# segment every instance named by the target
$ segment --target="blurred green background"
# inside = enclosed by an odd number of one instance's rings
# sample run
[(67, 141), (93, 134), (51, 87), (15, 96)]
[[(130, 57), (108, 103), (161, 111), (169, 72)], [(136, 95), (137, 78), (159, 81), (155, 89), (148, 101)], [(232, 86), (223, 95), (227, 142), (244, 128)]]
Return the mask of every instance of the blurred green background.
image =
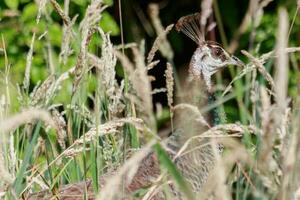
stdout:
[[(38, 12), (38, 8), (37, 3), (31, 0), (5, 0), (0, 2), (0, 35), (1, 39), (0, 46), (0, 64), (1, 76), (4, 76), (5, 70), (4, 44), (7, 55), (8, 63), (10, 67), (10, 81), (16, 89), (16, 84), (22, 84), (26, 63), (26, 56), (29, 49), (33, 34), (35, 31), (37, 38), (34, 45), (30, 84), (31, 90), (39, 81), (43, 81), (50, 73), (50, 65), (55, 66), (55, 74), (60, 74), (75, 65), (79, 45), (73, 45), (74, 53), (69, 56), (67, 63), (59, 62), (59, 56), (62, 40), (62, 20), (53, 9), (50, 5), (46, 6), (46, 15), (41, 17), (41, 21), (37, 24), (36, 20)], [(122, 11), (125, 43), (134, 42), (139, 42), (144, 38), (146, 42), (146, 52), (150, 49), (155, 38), (156, 34), (149, 17), (148, 8), (150, 3), (157, 3), (160, 8), (160, 18), (164, 26), (174, 23), (182, 16), (196, 12), (201, 9), (201, 0), (166, 0), (162, 1), (132, 0), (122, 0)], [(290, 0), (283, 1), (273, 0), (264, 10), (264, 12), (259, 21), (259, 26), (254, 30), (254, 21), (241, 36), (238, 41), (238, 48), (233, 53), (245, 61), (239, 50), (244, 49), (248, 50), (256, 56), (274, 49), (277, 29), (277, 12), (279, 7), (283, 6), (287, 8), (291, 22), (296, 11), (296, 0)], [(249, 0), (219, 0), (215, 2), (214, 11), (215, 15), (211, 16), (211, 20), (216, 20), (216, 13), (220, 15), (221, 24), (217, 21), (218, 27), (208, 34), (208, 39), (215, 40), (220, 43), (226, 48), (236, 33), (248, 8)], [(191, 56), (197, 45), (182, 34), (179, 35), (174, 29), (168, 36), (174, 52), (174, 64), (180, 73), (186, 69)], [(121, 43), (120, 34), (118, 1), (108, 0), (103, 1), (109, 6), (103, 14), (100, 24), (104, 31), (111, 32), (112, 42), (116, 45)], [(75, 25), (75, 34), (79, 27), (79, 24), (83, 17), (85, 9), (90, 2), (85, 0), (70, 0), (69, 14), (71, 18), (78, 15)], [(157, 78), (152, 87), (158, 88), (163, 87), (165, 82), (163, 72), (165, 68), (165, 60), (162, 56), (157, 55), (158, 59), (162, 60), (159, 66), (149, 73)], [(299, 30), (300, 18), (297, 17), (293, 28), (291, 34), (289, 42), (289, 46), (299, 46), (300, 40)], [(60, 94), (56, 97), (56, 101), (60, 103), (68, 102), (71, 94), (71, 80), (68, 80), (63, 86), (66, 92)], [(95, 54), (99, 54), (101, 42), (101, 37), (94, 36), (88, 50)], [(292, 96), (295, 92), (296, 80), (300, 75), (296, 73), (296, 69), (292, 67), (290, 73), (290, 92)], [(164, 105), (166, 101), (165, 93), (154, 94), (154, 101), (163, 102)], [(224, 70), (223, 77), (225, 82), (229, 82), (231, 77), (229, 70)], [(95, 84), (92, 77), (89, 84), (89, 89), (93, 91)], [(49, 63), (49, 51), (51, 51), (52, 59), (55, 63)], [(74, 43), (79, 43), (80, 39), (77, 33)], [(220, 35), (220, 27), (224, 28), (224, 35)], [(63, 6), (63, 0), (57, 1)], [(234, 107), (235, 102), (228, 104)], [(38, 38), (46, 32), (43, 38)], [(266, 65), (270, 69), (271, 63)]]

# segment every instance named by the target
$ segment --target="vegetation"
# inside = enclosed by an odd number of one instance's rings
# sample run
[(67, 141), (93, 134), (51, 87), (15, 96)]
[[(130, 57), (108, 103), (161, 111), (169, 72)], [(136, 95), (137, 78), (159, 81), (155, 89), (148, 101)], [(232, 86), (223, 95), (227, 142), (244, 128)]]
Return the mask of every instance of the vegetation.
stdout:
[[(145, 1), (79, 0), (41, 0), (37, 1), (23, 0), (5, 0), (0, 2), (0, 178), (0, 199), (27, 199), (32, 193), (47, 190), (55, 196), (64, 185), (82, 183), (81, 199), (95, 198), (100, 199), (121, 199), (124, 195), (128, 198), (150, 199), (153, 194), (162, 191), (167, 199), (173, 199), (172, 192), (166, 185), (174, 184), (186, 199), (205, 199), (213, 195), (217, 199), (300, 199), (300, 132), (299, 128), (300, 114), (300, 94), (299, 39), (298, 35), (300, 20), (298, 16), (300, 1), (240, 0), (164, 1), (158, 4)], [(216, 100), (213, 104), (206, 104), (205, 87), (200, 80), (186, 86), (185, 82), (188, 77), (188, 64), (197, 45), (174, 30), (174, 24), (182, 16), (201, 11), (207, 15), (209, 27), (205, 38), (220, 42), (225, 49), (245, 62), (244, 68), (229, 66), (213, 77)], [(198, 194), (192, 191), (183, 166), (190, 162), (178, 164), (177, 159), (197, 150), (208, 144), (213, 147), (207, 157), (196, 161), (200, 163), (213, 158), (213, 164), (208, 177), (200, 178), (202, 191)], [(162, 170), (150, 186), (129, 193), (126, 188), (139, 168), (139, 164), (153, 151)], [(173, 137), (181, 136), (178, 150), (172, 158), (167, 144), (169, 132)], [(212, 127), (206, 115), (217, 109), (220, 120)], [(184, 127), (184, 137), (179, 133), (178, 123)], [(222, 154), (216, 150), (215, 146), (223, 148)], [(89, 188), (90, 179), (93, 193)], [(197, 129), (200, 123), (201, 131)]]

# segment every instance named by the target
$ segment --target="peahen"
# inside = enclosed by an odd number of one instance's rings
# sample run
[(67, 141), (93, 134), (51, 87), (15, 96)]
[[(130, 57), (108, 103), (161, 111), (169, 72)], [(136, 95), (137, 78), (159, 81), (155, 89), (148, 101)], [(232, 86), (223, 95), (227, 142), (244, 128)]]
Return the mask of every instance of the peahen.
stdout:
[[(177, 31), (181, 31), (199, 45), (191, 58), (189, 69), (189, 79), (185, 90), (187, 95), (180, 101), (192, 105), (198, 108), (207, 104), (212, 104), (215, 100), (215, 98), (211, 81), (211, 76), (218, 71), (228, 65), (244, 65), (241, 61), (227, 52), (217, 43), (205, 40), (203, 32), (203, 28), (200, 24), (201, 16), (200, 13), (198, 13), (180, 18), (176, 25)], [(214, 153), (208, 139), (203, 139), (194, 142), (191, 148), (202, 146), (196, 150), (174, 159), (175, 164), (186, 180), (190, 185), (196, 197), (200, 193), (202, 185), (206, 181), (208, 176), (214, 165)], [(171, 158), (174, 158), (176, 153), (187, 139), (204, 131), (209, 127), (200, 125), (189, 110), (180, 110), (175, 112), (174, 122), (175, 130), (167, 140), (166, 146), (170, 148), (168, 152)], [(156, 154), (152, 153), (144, 158), (130, 184), (125, 187), (127, 193), (136, 191), (136, 190), (150, 186), (153, 182), (160, 174), (160, 167)], [(95, 198), (92, 191), (92, 185), (89, 181), (88, 184), (82, 182), (77, 184), (69, 185), (61, 188), (57, 194), (60, 199), (82, 199), (84, 196), (84, 188), (86, 185), (90, 200)], [(219, 116), (216, 108), (210, 111), (208, 118), (210, 123), (208, 126), (213, 126), (219, 123)], [(175, 186), (171, 184), (170, 189), (173, 199), (185, 199), (180, 192)], [(30, 195), (29, 199), (47, 199), (53, 195), (46, 192), (41, 192), (36, 194)], [(153, 199), (164, 199), (164, 194), (160, 193), (153, 197)], [(109, 177), (109, 175), (105, 175), (100, 178), (102, 187), (105, 183), (105, 177)]]

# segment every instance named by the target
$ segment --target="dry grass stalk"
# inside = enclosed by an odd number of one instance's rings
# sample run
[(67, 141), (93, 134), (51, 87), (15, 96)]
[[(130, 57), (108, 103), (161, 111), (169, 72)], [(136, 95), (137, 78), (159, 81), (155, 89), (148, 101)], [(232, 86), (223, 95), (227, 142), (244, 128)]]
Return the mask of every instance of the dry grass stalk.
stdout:
[(39, 87), (35, 88), (34, 89), (32, 93), (30, 94), (31, 100), (30, 104), (33, 106), (37, 107), (41, 107), (45, 106), (50, 99), (54, 85), (55, 81), (55, 77), (54, 75), (50, 75)]
[(154, 61), (150, 62), (152, 63), (147, 64), (147, 70), (150, 70), (154, 68), (160, 61), (161, 60), (156, 60)]
[(104, 63), (102, 59), (95, 55), (90, 53), (87, 54), (88, 57), (90, 68), (95, 67), (99, 70), (102, 70)]
[(214, 174), (217, 179), (215, 191), (219, 191), (214, 193), (216, 198), (216, 199), (220, 199), (227, 200), (231, 199), (228, 186), (226, 184), (226, 180), (228, 175), (228, 171), (226, 174), (226, 168), (224, 164), (224, 161), (222, 160), (218, 150), (218, 144), (215, 137), (211, 139), (212, 143), (212, 149), (215, 160)]
[(42, 40), (48, 33), (48, 30), (45, 30), (47, 31), (43, 31), (45, 32), (41, 34), (38, 38), (38, 40)]
[(218, 125), (211, 128), (200, 135), (197, 135), (192, 137), (188, 139), (177, 153), (175, 157), (175, 158), (179, 157), (183, 154), (184, 154), (188, 147), (193, 141), (194, 140), (202, 140), (205, 138), (227, 138), (227, 136), (225, 135), (229, 134), (228, 137), (242, 137), (243, 133), (246, 131), (250, 132), (255, 133), (259, 131), (258, 129), (252, 126), (246, 126), (238, 124), (227, 124), (221, 125), (223, 124), (219, 125)]
[(261, 86), (260, 89), (261, 109), (262, 109), (260, 113), (262, 119), (261, 123), (262, 131), (263, 136), (270, 131), (268, 131), (270, 128), (270, 124), (272, 127), (272, 123), (271, 120), (272, 120), (271, 116), (272, 110), (270, 97), (267, 92), (266, 88), (263, 86)]
[(49, 67), (49, 71), (51, 75), (54, 75), (56, 71), (56, 65), (54, 63), (53, 55), (53, 51), (49, 36), (50, 35), (46, 34), (45, 37), (46, 38), (45, 45), (47, 52), (45, 53), (47, 65)]
[(93, 28), (95, 28), (95, 27), (100, 20), (101, 18), (101, 12), (103, 12), (103, 10), (107, 8), (107, 6), (103, 6), (103, 4), (102, 0), (95, 0), (91, 2), (86, 11), (85, 16), (81, 22), (80, 24), (80, 28), (82, 35), (82, 40), (81, 47), (85, 47), (87, 45), (82, 43), (85, 42), (88, 36), (88, 32)]
[[(161, 31), (157, 38), (156, 38), (150, 51), (148, 54), (147, 61), (148, 65), (150, 65), (154, 57), (157, 50), (161, 48), (162, 45), (166, 45), (164, 43), (165, 40), (166, 42), (166, 37), (167, 35), (172, 29), (174, 25), (175, 24), (172, 24), (168, 26), (167, 27), (165, 30)], [(163, 51), (164, 53), (164, 50)]]
[[(229, 153), (221, 159), (223, 164), (221, 166), (224, 170), (224, 176), (225, 180), (226, 180), (228, 176), (236, 162), (242, 162), (246, 164), (251, 167), (255, 167), (254, 163), (255, 163), (251, 156), (247, 151), (244, 146), (235, 140), (230, 138), (219, 138), (218, 137), (217, 142), (222, 144), (225, 148), (230, 150), (230, 153)], [(210, 175), (207, 181), (204, 185), (202, 189), (202, 191), (199, 197), (199, 199), (206, 199), (212, 195), (217, 193), (220, 191), (215, 190), (215, 185), (217, 185), (219, 181), (218, 176), (217, 177), (218, 174), (217, 169), (218, 170), (217, 166), (210, 174)], [(225, 196), (227, 194), (221, 193)]]
[(123, 44), (117, 45), (115, 45), (115, 49), (118, 50), (122, 50), (124, 47), (124, 50), (130, 48), (135, 47), (138, 45), (134, 42), (130, 43), (129, 43), (122, 45)]
[(285, 50), (287, 48), (288, 44), (288, 15), (286, 10), (280, 8), (279, 13), (279, 25), (277, 34), (276, 53), (278, 56), (276, 60), (276, 64), (275, 73), (274, 77), (275, 85), (276, 98), (278, 106), (283, 110), (286, 108), (287, 100), (288, 78), (289, 65), (288, 56)]
[[(236, 80), (240, 79), (244, 76), (252, 71), (257, 68), (257, 66), (252, 64), (253, 63), (250, 63), (245, 66), (245, 67), (227, 86), (222, 94), (222, 96), (229, 92), (232, 87), (232, 85)], [(278, 55), (275, 51), (270, 51), (270, 52), (263, 54), (258, 60), (257, 58), (257, 62), (261, 63), (262, 66), (268, 59), (279, 56)], [(285, 48), (284, 52), (287, 53), (293, 53), (298, 52), (300, 51), (300, 47), (287, 47), (289, 48)], [(272, 80), (272, 77), (269, 75), (265, 74), (265, 71), (264, 74), (269, 78), (267, 79)], [(249, 53), (245, 51), (242, 51), (242, 53), (246, 53), (249, 57)], [(275, 86), (274, 80), (273, 82), (273, 86), (275, 89), (274, 84)], [(260, 69), (264, 70), (265, 69), (260, 67)], [(272, 92), (268, 92), (274, 94), (274, 95), (276, 94)]]
[(82, 78), (86, 72), (87, 70), (87, 55), (88, 51), (87, 48), (90, 41), (101, 18), (101, 13), (106, 7), (107, 6), (102, 7), (103, 4), (101, 0), (95, 0), (91, 2), (86, 11), (85, 16), (81, 22), (80, 24), (81, 38), (81, 42), (79, 55), (78, 55), (74, 73), (75, 77), (73, 83), (72, 93), (74, 94), (78, 87), (80, 83)]
[(130, 75), (134, 73), (134, 66), (133, 64), (126, 55), (123, 54), (119, 51), (115, 50), (115, 54), (121, 63), (124, 70), (128, 75)]
[(153, 113), (152, 96), (152, 92), (151, 83), (148, 77), (147, 70), (144, 60), (143, 50), (143, 44), (145, 43), (141, 43), (141, 48), (139, 49), (134, 46), (132, 46), (132, 51), (134, 55), (134, 59), (135, 65), (129, 60), (127, 56), (118, 51), (114, 51), (117, 57), (120, 61), (126, 73), (129, 77), (129, 79), (132, 84), (132, 86), (137, 95), (138, 99), (134, 98), (134, 96), (132, 96), (131, 100), (135, 102), (138, 106), (140, 111), (144, 114), (145, 114), (147, 119), (143, 119), (149, 126), (150, 127), (154, 128), (155, 127)]
[(273, 193), (278, 191), (278, 187), (277, 183), (278, 181), (278, 177), (281, 173), (281, 170), (277, 164), (278, 160), (276, 160), (273, 156), (274, 147), (274, 143), (276, 136), (274, 133), (276, 133), (275, 125), (274, 124), (274, 120), (272, 116), (273, 115), (270, 111), (270, 120), (266, 126), (264, 131), (260, 134), (262, 139), (262, 144), (264, 144), (260, 146), (257, 162), (259, 163), (257, 171), (260, 175), (260, 179), (261, 179), (263, 185), (267, 188), (269, 192)]
[(268, 82), (270, 84), (272, 91), (273, 89), (274, 91), (275, 85), (274, 81), (272, 77), (265, 69), (262, 62), (246, 51), (244, 50), (242, 50), (242, 53), (250, 59), (257, 68), (260, 73), (261, 73)]
[(152, 3), (152, 4), (149, 5), (149, 14), (153, 25), (157, 35), (158, 35), (158, 37), (155, 41), (153, 45), (152, 49), (148, 55), (147, 61), (148, 65), (152, 60), (157, 49), (158, 48), (164, 57), (166, 57), (170, 63), (174, 56), (174, 54), (170, 44), (167, 39), (166, 36), (171, 29), (172, 29), (173, 25), (169, 25), (164, 32), (164, 28), (161, 23), (159, 16), (159, 8), (157, 4)]
[(0, 184), (0, 192), (4, 192), (5, 193), (7, 191), (8, 187), (12, 185), (14, 181), (15, 178), (14, 175), (9, 172), (9, 163), (6, 162), (5, 159), (6, 156), (2, 149), (4, 149), (4, 145), (3, 142), (5, 141), (2, 141), (0, 145), (0, 179), (1, 177)]
[(274, 115), (277, 111), (275, 105), (271, 105), (271, 98), (264, 86), (260, 86), (259, 93), (260, 102), (261, 106), (259, 114), (261, 119), (260, 123), (262, 128), (262, 132), (258, 132), (258, 135), (261, 139), (263, 145), (260, 146), (257, 161), (259, 163), (258, 168), (256, 171), (260, 176), (260, 180), (262, 181), (263, 186), (267, 188), (269, 193), (277, 193), (278, 189), (278, 177), (281, 173), (281, 169), (280, 169), (278, 164), (278, 159), (274, 159), (274, 152), (276, 135), (277, 131), (276, 125), (274, 119)]
[(74, 151), (79, 152), (77, 147), (75, 146), (81, 145), (85, 143), (89, 143), (89, 142), (94, 140), (95, 138), (109, 134), (116, 133), (118, 132), (118, 128), (122, 127), (125, 123), (129, 123), (133, 125), (140, 131), (144, 131), (145, 127), (144, 126), (143, 120), (142, 120), (138, 118), (128, 117), (130, 118), (123, 118), (110, 121), (104, 124), (99, 125), (96, 129), (96, 127), (92, 128), (82, 136), (78, 139), (59, 156), (60, 157), (64, 156), (65, 155), (74, 155)]
[(6, 97), (3, 93), (0, 97), (0, 120), (2, 120), (6, 115)]
[(300, 197), (300, 186), (299, 188), (300, 182), (300, 164), (299, 166), (300, 158), (299, 153), (298, 153), (300, 149), (300, 139), (299, 135), (300, 131), (299, 123), (300, 117), (300, 92), (299, 88), (297, 93), (298, 95), (295, 100), (295, 106), (291, 118), (292, 119), (290, 128), (292, 136), (291, 137), (292, 142), (291, 143), (290, 148), (288, 152), (288, 158), (286, 166), (287, 169), (290, 174), (289, 181), (290, 192), (295, 198), (293, 199), (299, 199)]
[[(66, 64), (68, 56), (71, 55), (72, 51), (70, 45), (71, 40), (73, 37), (72, 27), (74, 24), (76, 20), (78, 15), (77, 15), (70, 21), (72, 22), (68, 25), (65, 23), (64, 22), (63, 28), (63, 32), (61, 46), (61, 51), (59, 55), (59, 60), (63, 62), (63, 64)], [(70, 0), (64, 0), (64, 12), (65, 16), (68, 16), (69, 14), (69, 8)]]
[(57, 0), (50, 0), (50, 2), (52, 5), (54, 9), (59, 15), (62, 19), (65, 25), (66, 24), (68, 27), (71, 23), (71, 21), (68, 15), (67, 15), (56, 1)]
[[(124, 194), (122, 194), (121, 189), (121, 184), (123, 179), (124, 181), (124, 175), (126, 180), (125, 184), (128, 185), (131, 181), (138, 168), (139, 164), (143, 159), (146, 156), (151, 152), (151, 148), (155, 143), (155, 141), (150, 141), (150, 142), (137, 152), (129, 159), (128, 159), (118, 171), (115, 175), (112, 176), (101, 191), (97, 196), (96, 200), (109, 200), (119, 198), (124, 198)], [(112, 188), (114, 188), (115, 192), (111, 192)]]
[(154, 198), (162, 189), (163, 184), (162, 183), (164, 177), (165, 179), (166, 173), (167, 172), (163, 172), (154, 182), (155, 184), (149, 188), (148, 192), (143, 196), (142, 200), (151, 200), (156, 198)]
[[(271, 51), (270, 52), (263, 54), (260, 58), (260, 60), (262, 63), (267, 62), (265, 61), (271, 58), (276, 57), (279, 55), (275, 52), (277, 51)], [(289, 47), (284, 49), (284, 53), (293, 53), (298, 52), (300, 51), (300, 47)]]
[(174, 86), (173, 69), (173, 68), (170, 63), (167, 63), (167, 67), (165, 71), (166, 83), (167, 93), (168, 105), (171, 111), (172, 114), (173, 102), (173, 98)]
[(125, 107), (121, 100), (122, 100), (123, 96), (124, 82), (122, 81), (120, 87), (116, 80), (116, 75), (115, 68), (117, 61), (117, 59), (112, 43), (111, 43), (109, 35), (104, 33), (102, 29), (98, 29), (103, 41), (101, 48), (101, 58), (94, 56), (93, 57), (95, 65), (99, 71), (99, 79), (101, 86), (101, 90), (103, 90), (104, 94), (108, 99), (109, 119), (116, 117), (118, 113), (121, 113)]
[(68, 25), (64, 24), (63, 31), (62, 41), (61, 46), (61, 51), (59, 55), (60, 62), (63, 62), (63, 64), (66, 64), (68, 58), (73, 52), (71, 48), (71, 42), (74, 37), (74, 33), (72, 29), (72, 28), (75, 23), (78, 16), (79, 15), (77, 15), (73, 17), (70, 24)]
[(238, 47), (239, 44), (239, 40), (241, 36), (242, 35), (246, 32), (251, 24), (252, 19), (256, 20), (255, 21), (255, 27), (258, 27), (260, 23), (261, 19), (261, 17), (263, 14), (263, 10), (267, 5), (273, 1), (274, 0), (266, 0), (262, 1), (250, 0), (248, 6), (248, 8), (240, 25), (238, 29), (235, 33), (233, 38), (229, 45), (228, 50), (228, 51), (232, 53), (235, 52)]
[(69, 15), (69, 10), (70, 0), (64, 0), (64, 11), (65, 15), (69, 16), (67, 15)]
[(289, 26), (288, 38), (289, 40), (291, 32), (295, 23), (296, 18), (298, 14), (298, 12), (300, 8), (300, 5), (298, 0), (297, 3), (297, 8), (292, 21), (290, 27)]
[(167, 92), (167, 89), (165, 88), (156, 88), (152, 90), (151, 94), (153, 95), (159, 93), (163, 93)]
[(15, 145), (15, 136), (14, 134), (10, 134), (9, 138), (9, 142), (8, 146), (9, 150), (8, 149), (9, 153), (8, 158), (9, 162), (9, 166), (8, 168), (11, 173), (15, 174), (17, 166), (18, 158), (17, 159), (17, 155), (16, 151), (17, 152), (14, 145)]
[[(49, 88), (48, 87), (44, 87), (49, 89), (46, 90), (45, 90), (47, 92), (46, 104), (50, 101), (61, 88), (62, 82), (70, 78), (70, 75), (74, 73), (75, 69), (75, 67), (71, 67), (70, 69), (63, 73), (50, 85), (50, 79), (48, 84), (46, 84), (46, 80), (43, 84), (48, 85), (49, 83)], [(30, 98), (36, 103), (37, 101), (34, 99), (36, 98)], [(33, 97), (34, 95), (33, 94), (37, 93), (37, 89), (34, 93), (33, 91), (32, 94)], [(50, 76), (47, 78), (50, 78), (54, 79), (54, 76)], [(42, 96), (37, 94), (35, 95), (37, 96)], [(44, 91), (44, 90), (40, 89), (42, 90), (40, 91)], [(40, 90), (39, 87), (38, 90)], [(40, 87), (42, 87), (41, 85)], [(35, 105), (37, 104), (33, 104)]]
[(44, 12), (47, 2), (47, 0), (42, 0), (38, 1), (39, 5), (38, 6), (39, 10), (38, 8), (38, 12), (36, 20), (37, 24), (39, 23), (42, 13), (43, 12)]
[(52, 117), (56, 125), (57, 129), (57, 140), (60, 146), (63, 150), (66, 148), (65, 139), (67, 135), (66, 132), (66, 124), (65, 120), (62, 115), (63, 114), (59, 113), (55, 108), (53, 109), (52, 110)]
[(204, 117), (199, 110), (198, 107), (190, 104), (185, 103), (181, 103), (176, 105), (171, 109), (174, 111), (182, 109), (183, 110), (187, 109), (191, 111), (196, 115), (195, 120), (195, 121), (199, 122), (204, 125), (208, 127), (210, 127), (209, 123), (206, 121)]
[(281, 188), (278, 197), (281, 199), (288, 199), (292, 196), (290, 194), (294, 189), (294, 188), (299, 182), (294, 185), (292, 184), (294, 179), (294, 175), (299, 176), (299, 174), (295, 174), (296, 171), (293, 170), (298, 170), (296, 166), (300, 163), (297, 163), (297, 157), (298, 151), (297, 153), (298, 138), (298, 134), (293, 133), (290, 137), (288, 147), (286, 147), (286, 151), (282, 152), (285, 153), (283, 157), (283, 176), (281, 182)]
[[(135, 118), (121, 118), (123, 119), (114, 120), (98, 126), (97, 128), (93, 128), (91, 129), (80, 138), (77, 140), (70, 146), (53, 160), (45, 167), (42, 169), (33, 173), (32, 172), (32, 177), (38, 172), (39, 174), (43, 174), (46, 170), (54, 164), (60, 161), (62, 157), (76, 156), (77, 154), (82, 152), (83, 151), (88, 149), (86, 148), (82, 148), (82, 146), (77, 146), (89, 142), (97, 137), (102, 136), (109, 134), (118, 132), (117, 128), (121, 127), (126, 123), (130, 123), (134, 125), (139, 131), (151, 131), (144, 126), (144, 124), (141, 119)], [(31, 183), (27, 185), (27, 188), (29, 188), (33, 182), (31, 182)]]
[(88, 45), (94, 32), (94, 30), (85, 29), (84, 33), (82, 37), (84, 37), (84, 39), (82, 39), (80, 52), (79, 53), (76, 64), (74, 72), (75, 77), (73, 82), (72, 93), (73, 95), (78, 88), (82, 78), (86, 72), (87, 70), (86, 60), (87, 50)]
[[(212, 8), (213, 0), (203, 0), (201, 3), (201, 21), (200, 19), (201, 27), (205, 28), (204, 27), (206, 26), (208, 18), (209, 18), (212, 13)], [(204, 34), (204, 30), (202, 30), (203, 32)]]
[[(6, 51), (5, 42), (3, 36), (2, 37), (2, 44), (4, 51), (4, 59), (5, 67), (4, 80), (2, 84), (1, 83), (0, 92), (1, 93), (0, 100), (0, 120), (7, 116), (7, 115), (9, 112), (10, 107), (11, 103), (10, 80), (9, 74), (10, 76), (10, 66), (8, 63), (8, 59)], [(2, 80), (1, 81), (2, 83)]]
[(1, 121), (0, 124), (0, 129), (2, 133), (2, 134), (11, 131), (13, 131), (18, 127), (23, 124), (28, 123), (32, 123), (36, 120), (41, 120), (45, 122), (47, 124), (56, 129), (57, 129), (56, 125), (51, 116), (47, 111), (41, 109), (31, 108), (30, 108), (7, 119)]
[[(16, 165), (16, 157), (15, 152), (11, 153), (11, 150), (15, 151), (12, 148), (10, 143), (15, 141), (11, 141), (11, 138), (14, 138), (10, 136), (10, 141), (9, 141), (8, 145), (4, 134), (2, 134), (0, 138), (1, 138), (0, 149), (0, 199), (5, 199), (4, 196), (9, 192), (10, 192), (16, 177), (16, 169), (15, 171)], [(17, 199), (16, 195), (13, 191), (12, 193), (10, 193), (14, 199)], [(9, 149), (6, 148), (8, 147)]]
[(134, 74), (130, 74), (131, 79), (133, 83), (134, 89), (136, 90), (138, 97), (142, 100), (142, 104), (141, 109), (142, 107), (144, 111), (148, 118), (146, 122), (150, 126), (148, 127), (154, 128), (155, 126), (155, 121), (153, 115), (153, 111), (152, 96), (151, 94), (152, 90), (151, 83), (148, 77), (145, 61), (143, 47), (144, 49), (144, 42), (142, 42), (140, 46), (140, 50), (133, 46), (132, 50), (134, 55), (134, 59), (136, 67)]
[[(290, 189), (289, 183), (292, 177), (291, 171), (293, 170), (295, 164), (296, 152), (296, 148), (297, 140), (295, 140), (296, 135), (289, 136), (287, 135), (288, 129), (288, 120), (285, 120), (285, 114), (287, 107), (288, 74), (289, 68), (289, 62), (287, 53), (285, 53), (285, 50), (288, 45), (288, 30), (289, 26), (288, 21), (288, 14), (286, 10), (280, 7), (279, 12), (279, 23), (277, 35), (276, 53), (278, 56), (276, 60), (275, 76), (275, 83), (276, 101), (279, 111), (279, 112), (274, 115), (276, 125), (279, 129), (279, 138), (282, 145), (281, 152), (283, 159), (283, 173), (280, 190), (278, 196), (279, 199), (286, 199), (290, 198), (289, 192), (291, 188)], [(293, 140), (288, 141), (288, 137), (292, 139)]]
[(32, 63), (33, 55), (33, 50), (35, 38), (35, 33), (33, 33), (33, 34), (29, 50), (27, 54), (26, 63), (25, 74), (23, 82), (23, 88), (27, 91), (29, 90), (30, 76), (31, 67)]
[(101, 60), (103, 64), (101, 68), (101, 80), (104, 87), (106, 91), (106, 95), (111, 96), (112, 96), (116, 85), (115, 74), (115, 67), (117, 60), (116, 56), (114, 53), (114, 51), (112, 43), (111, 43), (109, 35), (104, 33), (102, 29), (98, 28), (98, 32), (99, 32), (102, 38), (103, 42), (101, 48)]

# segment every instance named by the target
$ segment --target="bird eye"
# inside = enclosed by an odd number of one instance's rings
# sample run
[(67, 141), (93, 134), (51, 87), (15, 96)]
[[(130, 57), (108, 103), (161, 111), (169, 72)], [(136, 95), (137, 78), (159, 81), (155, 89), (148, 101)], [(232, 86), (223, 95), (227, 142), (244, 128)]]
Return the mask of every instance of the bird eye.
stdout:
[(223, 53), (222, 49), (218, 48), (220, 47), (216, 47), (214, 48), (213, 49), (213, 54), (217, 57), (221, 56)]

